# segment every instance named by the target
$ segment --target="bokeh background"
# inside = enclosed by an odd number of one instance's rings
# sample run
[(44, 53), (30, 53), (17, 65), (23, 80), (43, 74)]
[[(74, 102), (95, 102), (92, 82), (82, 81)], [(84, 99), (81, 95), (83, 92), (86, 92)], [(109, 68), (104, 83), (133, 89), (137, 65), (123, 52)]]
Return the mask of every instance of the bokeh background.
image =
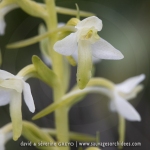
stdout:
[[(116, 83), (119, 83), (130, 77), (138, 75), (143, 73), (146, 74), (146, 79), (143, 83), (145, 88), (136, 98), (130, 101), (135, 107), (142, 117), (142, 122), (132, 122), (126, 121), (126, 135), (125, 142), (141, 142), (142, 146), (140, 147), (124, 147), (125, 150), (149, 150), (150, 144), (150, 76), (150, 33), (150, 0), (73, 0), (56, 0), (56, 5), (75, 9), (75, 4), (76, 2), (81, 10), (88, 11), (95, 13), (103, 22), (103, 28), (99, 35), (121, 51), (125, 57), (123, 60), (114, 61), (108, 60), (103, 60), (99, 63), (95, 65), (96, 69), (95, 76), (100, 77), (104, 77)], [(70, 130), (73, 131), (95, 135), (98, 130), (100, 133), (100, 138), (102, 142), (108, 141), (115, 142), (118, 140), (118, 114), (110, 112), (108, 105), (110, 100), (102, 95), (89, 94), (83, 101), (78, 103), (71, 109), (69, 114), (70, 124)], [(35, 44), (24, 48), (9, 50), (11, 49), (6, 49), (6, 44), (29, 38), (38, 34), (38, 30), (39, 24), (43, 22), (41, 19), (31, 17), (20, 9), (14, 10), (5, 17), (7, 23), (6, 34), (0, 37), (0, 46), (2, 53), (3, 62), (1, 68), (15, 74), (22, 68), (31, 63), (32, 54), (41, 57), (39, 46), (39, 44)], [(51, 89), (47, 85), (36, 79), (29, 79), (28, 82), (30, 83), (36, 107), (36, 112), (39, 112), (43, 108), (53, 102)], [(53, 113), (43, 118), (33, 122), (42, 127), (49, 127), (54, 128), (54, 115)], [(9, 105), (0, 107), (0, 127), (11, 121), (10, 120), (9, 111)], [(27, 141), (22, 136), (17, 142), (9, 141), (6, 146), (7, 150), (13, 149), (18, 150), (34, 150), (34, 147), (20, 147), (19, 145), (21, 141)], [(23, 119), (31, 121), (32, 114), (28, 111), (28, 109), (23, 101), (22, 111), (23, 109)], [(70, 89), (76, 82), (76, 67), (72, 67), (71, 79)], [(59, 22), (65, 22), (69, 20), (70, 16), (58, 14), (58, 18)], [(103, 150), (116, 150), (116, 147), (107, 147)], [(42, 0), (37, 1), (42, 3)]]

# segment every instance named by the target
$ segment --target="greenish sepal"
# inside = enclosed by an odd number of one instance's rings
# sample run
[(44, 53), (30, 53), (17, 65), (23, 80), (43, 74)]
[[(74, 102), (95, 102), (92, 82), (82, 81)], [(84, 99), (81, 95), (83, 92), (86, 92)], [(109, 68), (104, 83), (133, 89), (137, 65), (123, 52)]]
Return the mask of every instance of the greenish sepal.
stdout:
[(77, 18), (71, 18), (67, 23), (67, 25), (74, 26), (75, 26), (81, 21)]
[[(97, 139), (93, 136), (87, 134), (83, 134), (74, 132), (69, 132), (69, 139), (75, 141), (90, 142), (95, 142), (96, 140)], [(50, 134), (52, 136), (56, 136), (57, 134), (55, 129), (51, 129), (43, 128), (43, 131)]]
[(45, 65), (39, 57), (34, 55), (32, 58), (32, 61), (39, 76), (42, 81), (43, 81), (50, 86), (54, 88), (55, 87), (59, 86), (60, 82), (59, 84), (59, 80), (56, 74), (49, 68)]
[(32, 123), (31, 122), (23, 121), (23, 126), (22, 135), (27, 139), (33, 143), (33, 144), (36, 143), (36, 147), (43, 150), (58, 150), (58, 147), (44, 146), (38, 146), (38, 143), (42, 142), (40, 141), (45, 142), (50, 142), (54, 143), (55, 142), (53, 138), (48, 134), (42, 131), (39, 127)]

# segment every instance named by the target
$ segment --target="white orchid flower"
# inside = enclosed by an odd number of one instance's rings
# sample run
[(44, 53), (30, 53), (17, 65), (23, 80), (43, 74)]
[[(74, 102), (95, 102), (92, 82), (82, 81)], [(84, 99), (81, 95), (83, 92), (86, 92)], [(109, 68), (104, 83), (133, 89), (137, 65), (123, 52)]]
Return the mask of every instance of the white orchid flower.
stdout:
[(10, 112), (13, 128), (14, 140), (17, 140), (20, 135), (21, 135), (22, 127), (22, 118), (21, 105), (21, 101), (22, 91), (23, 93), (24, 99), (26, 104), (31, 112), (33, 113), (35, 110), (34, 102), (32, 97), (31, 90), (29, 84), (25, 82), (22, 78), (22, 77), (15, 76), (12, 74), (3, 70), (0, 70), (0, 106), (6, 105), (6, 104), (10, 103)]
[(15, 4), (10, 4), (12, 5), (9, 5), (1, 9), (0, 10), (0, 35), (3, 35), (5, 33), (5, 29), (6, 25), (4, 18), (7, 13), (14, 9), (19, 7), (19, 6)]
[(112, 93), (113, 97), (111, 102), (110, 103), (110, 108), (112, 111), (116, 111), (122, 116), (128, 120), (133, 121), (141, 121), (141, 118), (139, 114), (134, 108), (126, 99), (130, 99), (136, 96), (139, 91), (140, 91), (139, 88), (142, 87), (138, 84), (141, 82), (145, 79), (145, 75), (143, 74), (141, 74), (141, 75), (133, 77), (130, 78), (119, 84), (116, 84), (115, 88)]
[(5, 150), (5, 146), (6, 142), (12, 138), (12, 132), (4, 133), (1, 129), (0, 132), (0, 150)]
[(86, 85), (91, 77), (92, 61), (92, 56), (93, 56), (100, 59), (121, 59), (124, 57), (121, 52), (113, 47), (113, 46), (103, 39), (98, 36), (97, 31), (100, 31), (102, 28), (102, 21), (98, 18), (94, 16), (90, 17), (89, 17), (79, 22), (75, 27), (78, 30), (74, 33), (72, 33), (63, 39), (59, 41), (57, 41), (54, 45), (54, 50), (63, 55), (71, 56), (77, 49), (78, 51), (78, 65), (77, 76), (77, 80), (79, 87), (79, 88), (83, 89)]

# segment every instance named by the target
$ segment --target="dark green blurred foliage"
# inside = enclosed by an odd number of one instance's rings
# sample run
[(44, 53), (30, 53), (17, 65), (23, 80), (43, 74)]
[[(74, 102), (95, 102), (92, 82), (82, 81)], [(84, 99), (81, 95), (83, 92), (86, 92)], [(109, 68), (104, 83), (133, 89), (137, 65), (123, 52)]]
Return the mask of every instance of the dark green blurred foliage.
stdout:
[[(76, 2), (81, 10), (93, 12), (103, 21), (103, 28), (99, 35), (110, 43), (124, 54), (125, 58), (117, 61), (105, 60), (96, 65), (96, 76), (104, 77), (111, 80), (116, 83), (121, 82), (128, 78), (142, 73), (146, 74), (146, 79), (144, 82), (145, 89), (133, 100), (130, 102), (136, 107), (142, 118), (142, 122), (131, 122), (127, 121), (126, 138), (126, 142), (142, 142), (142, 147), (125, 147), (124, 150), (148, 150), (150, 146), (150, 93), (150, 81), (149, 75), (150, 73), (150, 33), (150, 1), (146, 0), (75, 0), (56, 0), (56, 5), (75, 9), (75, 4)], [(24, 48), (10, 50), (5, 48), (7, 44), (28, 38), (37, 35), (38, 27), (43, 20), (29, 16), (20, 9), (14, 10), (6, 16), (7, 27), (6, 28), (6, 34), (0, 38), (0, 47), (2, 51), (3, 61), (1, 68), (15, 74), (23, 67), (31, 63), (31, 58), (34, 53), (40, 57), (41, 56), (38, 43)], [(70, 130), (95, 135), (96, 131), (100, 131), (101, 141), (118, 141), (117, 126), (117, 114), (109, 111), (108, 105), (109, 101), (106, 97), (98, 95), (94, 95), (90, 94), (83, 101), (75, 105), (70, 111), (69, 117), (70, 119)], [(52, 102), (52, 92), (48, 86), (36, 79), (29, 79), (28, 82), (30, 83), (36, 107), (36, 112), (38, 112)], [(52, 114), (34, 122), (42, 127), (49, 127), (54, 128), (54, 116)], [(4, 125), (10, 121), (9, 110), (9, 106), (0, 107), (1, 120), (0, 125)], [(10, 141), (7, 145), (7, 149), (24, 150), (33, 150), (33, 147), (20, 147), (19, 145), (22, 140), (25, 141), (25, 139), (21, 138), (16, 142)], [(23, 101), (22, 111), (23, 109), (23, 119), (30, 120), (33, 115), (28, 110)], [(58, 22), (65, 22), (69, 20), (71, 16), (62, 15), (58, 14)], [(72, 78), (70, 87), (75, 84), (76, 68), (72, 68)], [(116, 147), (106, 147), (105, 150), (116, 150)], [(43, 2), (39, 0), (38, 2)]]

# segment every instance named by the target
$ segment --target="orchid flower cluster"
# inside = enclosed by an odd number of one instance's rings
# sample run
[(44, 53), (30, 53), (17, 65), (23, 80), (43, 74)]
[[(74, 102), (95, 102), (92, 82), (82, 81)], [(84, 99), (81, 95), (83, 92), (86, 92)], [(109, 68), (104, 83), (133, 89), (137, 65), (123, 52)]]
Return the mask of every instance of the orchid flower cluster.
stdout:
[[(73, 105), (82, 100), (84, 96), (90, 93), (96, 93), (103, 94), (109, 98), (110, 110), (113, 112), (117, 112), (119, 116), (119, 140), (120, 142), (124, 141), (125, 135), (125, 119), (131, 121), (141, 121), (140, 115), (128, 100), (136, 97), (139, 92), (144, 88), (140, 83), (145, 79), (145, 75), (143, 74), (132, 77), (118, 84), (116, 84), (109, 80), (99, 77), (95, 78), (92, 74), (92, 68), (95, 63), (99, 62), (103, 59), (116, 60), (118, 61), (124, 58), (123, 54), (100, 36), (99, 35), (99, 31), (101, 31), (103, 26), (102, 20), (95, 16), (93, 13), (65, 8), (56, 6), (54, 0), (45, 0), (44, 3), (40, 3), (29, 0), (2, 0), (0, 3), (0, 35), (4, 35), (6, 26), (5, 15), (12, 10), (18, 8), (22, 9), (27, 13), (32, 16), (41, 18), (46, 23), (39, 26), (39, 35), (32, 38), (7, 45), (7, 48), (15, 49), (27, 46), (39, 42), (43, 61), (39, 57), (34, 55), (32, 58), (32, 64), (29, 65), (20, 70), (16, 76), (4, 70), (0, 70), (0, 105), (3, 106), (9, 104), (10, 108), (10, 112), (11, 122), (0, 129), (0, 149), (5, 150), (5, 143), (12, 138), (15, 142), (21, 135), (33, 143), (38, 143), (39, 141), (50, 142), (68, 142), (71, 140), (91, 142), (92, 141), (96, 142), (97, 138), (90, 135), (77, 133), (69, 131), (68, 116), (69, 110)], [(33, 116), (33, 120), (46, 116), (54, 111), (55, 113), (55, 129), (46, 128), (41, 128), (31, 122), (26, 121), (22, 119), (22, 112), (21, 108), (22, 104), (22, 92), (23, 94), (23, 98), (31, 113), (35, 113), (34, 97), (32, 97), (30, 86), (26, 80), (32, 77), (33, 78), (37, 78), (45, 83), (52, 88), (54, 102)], [(76, 79), (77, 83), (72, 90), (69, 91), (70, 65), (77, 66), (77, 70)], [(68, 15), (77, 16), (72, 18), (66, 23), (58, 23), (57, 17), (57, 13)], [(37, 146), (38, 149), (45, 150), (68, 150), (72, 147), (67, 146), (63, 147), (56, 146), (48, 147)], [(90, 147), (86, 150), (100, 150), (100, 147)], [(84, 19), (80, 21), (79, 17), (84, 17)], [(57, 137), (54, 140), (53, 136)]]

